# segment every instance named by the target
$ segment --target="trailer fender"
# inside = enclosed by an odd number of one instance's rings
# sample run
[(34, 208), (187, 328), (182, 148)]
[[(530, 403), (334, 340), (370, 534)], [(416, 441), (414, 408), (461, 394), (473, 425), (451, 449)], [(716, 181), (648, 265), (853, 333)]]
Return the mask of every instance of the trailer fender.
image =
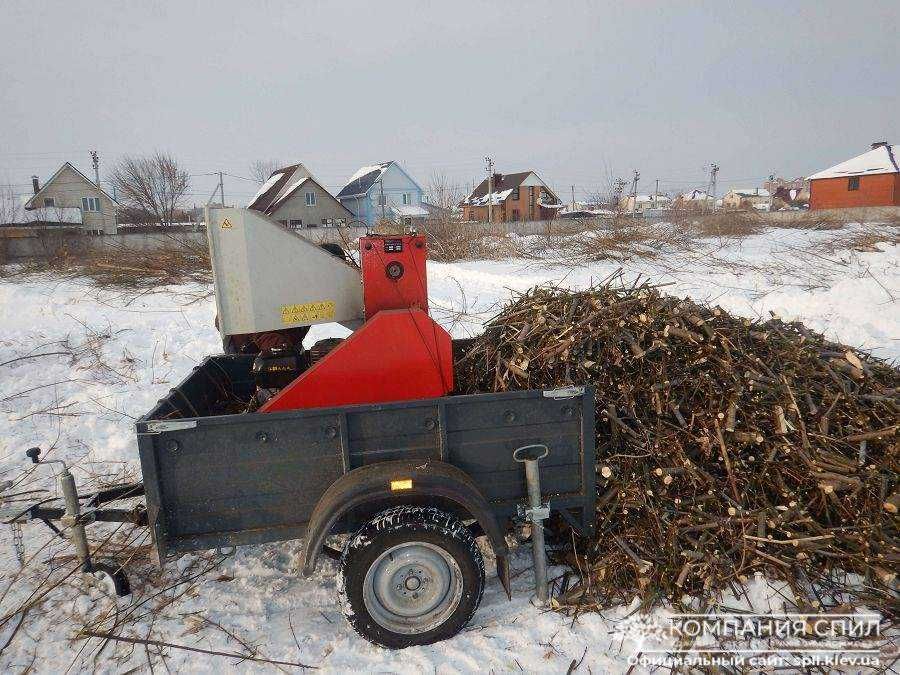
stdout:
[(326, 538), (340, 518), (353, 509), (370, 502), (380, 501), (401, 504), (410, 497), (443, 498), (456, 503), (477, 522), (490, 541), (497, 560), (498, 576), (509, 596), (508, 553), (504, 533), (485, 498), (477, 486), (465, 472), (447, 463), (435, 460), (401, 460), (377, 463), (352, 470), (331, 484), (316, 504), (307, 527), (306, 547), (302, 572), (305, 577), (314, 572), (319, 554)]

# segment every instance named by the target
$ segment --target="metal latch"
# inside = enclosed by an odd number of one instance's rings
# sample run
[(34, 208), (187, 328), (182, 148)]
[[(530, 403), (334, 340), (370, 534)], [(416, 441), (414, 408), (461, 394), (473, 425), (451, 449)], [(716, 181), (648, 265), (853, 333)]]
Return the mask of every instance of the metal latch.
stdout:
[(163, 421), (152, 421), (147, 423), (146, 433), (159, 433), (193, 428), (197, 427), (197, 420), (167, 420)]
[(562, 388), (551, 390), (544, 390), (543, 395), (544, 397), (558, 400), (569, 399), (581, 396), (585, 393), (585, 386), (568, 386)]

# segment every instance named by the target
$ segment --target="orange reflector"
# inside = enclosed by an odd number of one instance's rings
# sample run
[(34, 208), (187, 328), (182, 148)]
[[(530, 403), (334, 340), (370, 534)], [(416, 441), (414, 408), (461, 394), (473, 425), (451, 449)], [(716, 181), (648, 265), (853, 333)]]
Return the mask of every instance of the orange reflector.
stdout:
[(392, 491), (407, 490), (412, 489), (413, 485), (413, 481), (410, 479), (404, 479), (400, 480), (392, 480), (390, 483), (390, 487)]

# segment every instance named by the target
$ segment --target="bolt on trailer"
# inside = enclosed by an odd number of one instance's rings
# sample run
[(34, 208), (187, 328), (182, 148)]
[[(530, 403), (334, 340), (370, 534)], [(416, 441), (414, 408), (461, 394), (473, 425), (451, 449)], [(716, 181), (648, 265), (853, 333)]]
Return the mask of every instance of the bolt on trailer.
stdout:
[[(219, 326), (227, 354), (208, 357), (135, 425), (143, 482), (82, 497), (65, 465), (58, 478), (64, 503), (44, 502), (3, 515), (10, 524), (39, 519), (73, 542), (84, 571), (111, 576), (118, 593), (128, 593), (127, 577), (121, 566), (93, 561), (83, 526), (110, 519), (149, 526), (158, 563), (186, 552), (306, 537), (302, 573), (310, 576), (322, 555), (338, 559), (342, 605), (352, 627), (367, 640), (393, 649), (450, 638), (466, 624), (478, 607), (484, 585), (484, 563), (474, 538), (484, 534), (497, 560), (498, 580), (510, 594), (506, 533), (513, 523), (527, 519), (532, 524), (537, 599), (548, 597), (542, 523), (553, 512), (587, 535), (594, 523), (594, 389), (585, 387), (463, 395), (453, 394), (453, 363), (467, 343), (453, 340), (427, 313), (425, 238), (414, 235), (361, 238), (360, 267), (291, 233), (256, 212), (236, 209), (208, 210), (207, 223), (214, 274)], [(303, 340), (311, 325), (336, 321), (355, 329), (347, 339), (320, 341), (305, 350)], [(106, 508), (107, 504), (143, 494), (144, 504), (130, 509)], [(329, 544), (330, 535), (350, 534), (341, 551)], [(32, 449), (28, 457), (40, 464), (39, 451)]]

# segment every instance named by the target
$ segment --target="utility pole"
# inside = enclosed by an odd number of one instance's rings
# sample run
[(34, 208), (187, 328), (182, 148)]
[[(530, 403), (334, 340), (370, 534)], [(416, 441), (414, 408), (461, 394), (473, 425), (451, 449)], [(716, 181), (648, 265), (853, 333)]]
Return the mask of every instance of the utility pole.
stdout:
[(572, 211), (576, 210), (575, 189), (575, 185), (571, 185), (572, 203)]
[(659, 179), (657, 178), (655, 182), (656, 183), (654, 195), (653, 204), (654, 208), (657, 208), (658, 204), (657, 204), (659, 193)]
[(95, 183), (98, 189), (100, 188), (99, 165), (99, 156), (97, 150), (93, 150), (90, 152), (95, 176)]
[(485, 158), (486, 164), (486, 168), (488, 175), (488, 194), (487, 192), (488, 201), (487, 205), (488, 209), (488, 222), (492, 224), (492, 220), (493, 180), (493, 162), (491, 157), (487, 156)]
[(633, 216), (637, 208), (637, 187), (640, 176), (639, 171), (635, 170), (633, 171), (632, 188), (631, 194), (632, 198), (632, 206), (631, 210)]
[(384, 195), (383, 186), (383, 180), (379, 179), (380, 192), (380, 196), (379, 201), (380, 201), (382, 216), (382, 220), (386, 220), (386, 200)]
[(617, 178), (614, 184), (613, 193), (613, 198), (614, 206), (617, 210), (620, 206), (620, 202), (626, 183), (622, 178)]
[(222, 204), (223, 208), (225, 205), (224, 191), (223, 176), (223, 172), (218, 172), (219, 180), (219, 191)]
[(712, 201), (711, 208), (714, 212), (716, 204), (716, 186), (717, 174), (719, 170), (719, 166), (713, 162), (710, 166), (710, 174), (708, 194)]

